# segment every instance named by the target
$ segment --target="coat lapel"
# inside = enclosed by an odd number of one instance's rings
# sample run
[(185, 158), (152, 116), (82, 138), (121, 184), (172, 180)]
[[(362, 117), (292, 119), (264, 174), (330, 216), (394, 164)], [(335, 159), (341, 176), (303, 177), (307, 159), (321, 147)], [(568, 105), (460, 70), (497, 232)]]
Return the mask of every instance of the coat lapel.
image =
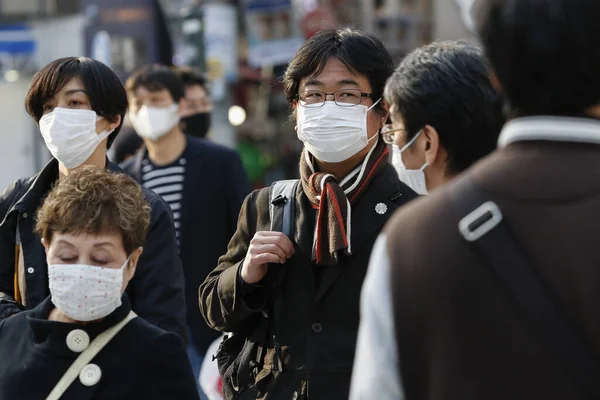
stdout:
[[(364, 251), (372, 251), (364, 248), (371, 238), (379, 234), (383, 227), (398, 207), (417, 196), (411, 189), (399, 181), (397, 174), (392, 166), (388, 165), (372, 183), (360, 200), (352, 208), (351, 238), (352, 254), (357, 254)], [(348, 267), (347, 263), (342, 259), (340, 264), (326, 267), (318, 289), (315, 301), (319, 301), (327, 292), (337, 279), (344, 269)]]

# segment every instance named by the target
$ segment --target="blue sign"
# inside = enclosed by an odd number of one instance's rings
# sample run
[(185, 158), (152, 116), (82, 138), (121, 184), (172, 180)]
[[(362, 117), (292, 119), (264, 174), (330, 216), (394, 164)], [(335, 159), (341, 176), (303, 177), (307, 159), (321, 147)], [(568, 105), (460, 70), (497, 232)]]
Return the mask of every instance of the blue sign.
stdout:
[(32, 54), (35, 50), (35, 42), (32, 31), (27, 25), (22, 24), (14, 25), (0, 25), (0, 53), (19, 54)]

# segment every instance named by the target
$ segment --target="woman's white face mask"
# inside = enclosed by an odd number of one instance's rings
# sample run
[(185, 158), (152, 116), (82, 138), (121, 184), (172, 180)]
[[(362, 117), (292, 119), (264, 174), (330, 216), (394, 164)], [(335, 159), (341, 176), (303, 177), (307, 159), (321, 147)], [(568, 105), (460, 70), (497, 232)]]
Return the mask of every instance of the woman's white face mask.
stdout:
[(40, 119), (39, 128), (48, 149), (53, 156), (68, 169), (73, 169), (78, 167), (84, 163), (93, 153), (101, 142), (107, 138), (114, 130), (106, 131), (99, 133), (96, 132), (96, 122), (104, 118), (99, 116), (95, 112), (91, 110), (60, 108), (55, 108), (52, 112), (45, 115)]
[(412, 145), (424, 131), (421, 130), (413, 139), (400, 149), (396, 144), (393, 144), (392, 149), (392, 164), (395, 168), (398, 174), (400, 180), (420, 195), (428, 195), (428, 193), (424, 171), (428, 164), (426, 163), (418, 170), (407, 169), (402, 159), (402, 153)]

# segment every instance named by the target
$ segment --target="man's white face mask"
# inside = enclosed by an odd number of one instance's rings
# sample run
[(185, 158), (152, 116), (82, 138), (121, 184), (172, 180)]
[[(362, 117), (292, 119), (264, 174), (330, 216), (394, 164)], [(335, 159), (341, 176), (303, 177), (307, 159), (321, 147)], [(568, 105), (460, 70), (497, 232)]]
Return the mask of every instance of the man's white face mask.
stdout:
[(359, 104), (351, 107), (340, 107), (333, 101), (326, 101), (319, 108), (298, 106), (297, 110), (298, 132), (298, 137), (304, 144), (307, 150), (321, 162), (336, 163), (342, 162), (361, 152), (377, 135), (368, 139), (367, 122), (368, 112), (376, 106), (381, 100), (377, 100), (371, 107)]
[(180, 117), (178, 113), (179, 108), (177, 104), (173, 104), (168, 107), (158, 107), (142, 106), (136, 114), (130, 113), (130, 119), (135, 130), (140, 137), (149, 139), (155, 141), (167, 134), (180, 122)]
[(424, 171), (428, 164), (426, 163), (418, 170), (407, 169), (402, 159), (402, 153), (413, 144), (422, 133), (422, 129), (413, 139), (400, 149), (396, 144), (393, 144), (392, 151), (392, 164), (395, 168), (398, 174), (400, 180), (420, 195), (428, 195), (428, 193)]

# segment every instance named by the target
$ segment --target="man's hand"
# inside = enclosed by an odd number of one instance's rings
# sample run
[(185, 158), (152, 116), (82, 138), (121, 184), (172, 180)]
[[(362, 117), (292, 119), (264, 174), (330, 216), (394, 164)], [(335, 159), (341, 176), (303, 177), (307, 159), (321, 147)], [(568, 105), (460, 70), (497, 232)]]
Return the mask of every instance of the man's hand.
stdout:
[(267, 267), (269, 263), (284, 263), (295, 253), (294, 245), (287, 236), (280, 232), (263, 231), (256, 233), (251, 241), (247, 254), (242, 267), (241, 276), (244, 282), (251, 284), (255, 284), (261, 281), (267, 273)]

